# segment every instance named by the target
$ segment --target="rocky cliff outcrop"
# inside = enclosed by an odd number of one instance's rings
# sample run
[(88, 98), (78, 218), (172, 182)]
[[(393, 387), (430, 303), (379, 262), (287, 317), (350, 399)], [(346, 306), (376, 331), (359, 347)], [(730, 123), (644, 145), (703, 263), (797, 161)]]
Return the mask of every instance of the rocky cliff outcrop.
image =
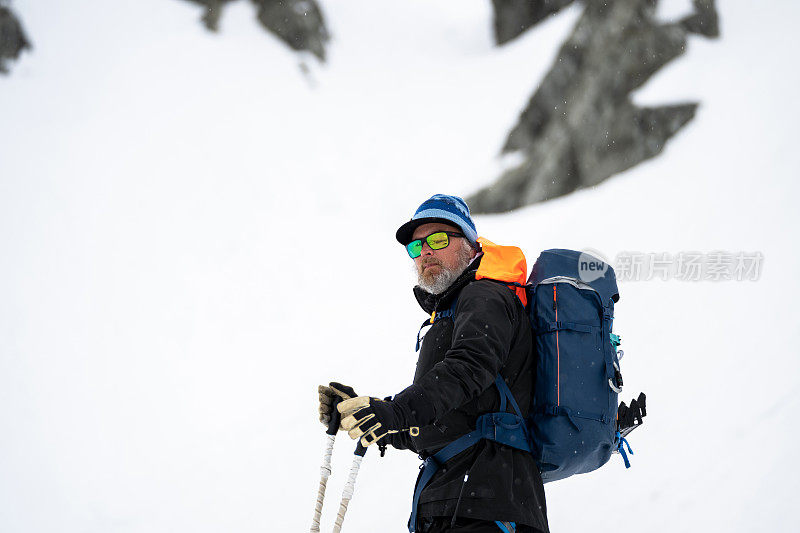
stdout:
[(19, 56), (21, 52), (31, 46), (24, 32), (21, 24), (19, 20), (4, 1), (0, 0), (0, 73), (4, 74), (8, 73), (8, 67), (6, 63), (9, 60), (16, 60)]
[[(479, 191), (468, 200), (474, 212), (499, 212), (557, 197), (581, 188), (592, 186), (661, 152), (666, 141), (693, 118), (698, 104), (693, 102), (645, 108), (633, 105), (630, 95), (664, 65), (684, 53), (688, 35), (694, 33), (712, 37), (719, 36), (718, 19), (713, 0), (694, 0), (694, 13), (676, 22), (659, 24), (654, 15), (657, 0), (583, 0), (584, 10), (570, 36), (561, 48), (555, 62), (507, 137), (503, 152), (519, 152), (524, 156), (522, 164), (508, 170), (492, 185)], [(512, 39), (549, 15), (570, 4), (573, 0), (493, 0), (495, 11), (495, 31), (498, 44)]]
[[(308, 51), (324, 62), (325, 57), (325, 46), (330, 37), (321, 11), (315, 0), (251, 0), (257, 10), (257, 18), (261, 25), (279, 38), (291, 48), (298, 51)], [(233, 0), (187, 0), (193, 3), (205, 6), (205, 11), (202, 20), (207, 28), (212, 31), (218, 31), (220, 17), (224, 5)]]
[(494, 10), (494, 27), (496, 43), (502, 45), (518, 36), (548, 16), (557, 12), (567, 5), (572, 4), (575, 0), (492, 0)]

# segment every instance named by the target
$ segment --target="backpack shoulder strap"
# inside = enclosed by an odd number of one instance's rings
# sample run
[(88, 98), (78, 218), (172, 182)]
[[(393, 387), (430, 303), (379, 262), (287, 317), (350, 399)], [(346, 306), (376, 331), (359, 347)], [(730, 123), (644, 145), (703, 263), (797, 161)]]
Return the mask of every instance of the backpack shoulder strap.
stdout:
[(507, 403), (510, 403), (517, 415), (517, 416), (522, 417), (521, 411), (508, 385), (500, 374), (498, 374), (495, 381), (495, 384), (499, 391), (501, 400), (500, 412), (505, 412), (506, 410)]

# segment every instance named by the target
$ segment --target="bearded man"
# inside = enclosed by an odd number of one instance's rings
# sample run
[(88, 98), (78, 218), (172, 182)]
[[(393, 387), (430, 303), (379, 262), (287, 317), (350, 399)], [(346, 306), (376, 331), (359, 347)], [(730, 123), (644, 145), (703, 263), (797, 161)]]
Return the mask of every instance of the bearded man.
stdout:
[[(419, 206), (412, 218), (397, 230), (396, 237), (414, 261), (419, 282), (413, 291), (419, 305), (430, 317), (422, 326), (429, 327), (420, 348), (413, 384), (390, 399), (356, 395), (352, 387), (333, 382), (319, 388), (321, 422), (327, 425), (337, 399), (342, 428), (366, 447), (377, 442), (383, 451), (386, 445), (413, 451), (425, 461), (415, 488), (409, 531), (422, 533), (459, 532), (548, 532), (545, 497), (540, 473), (518, 425), (527, 415), (535, 384), (532, 336), (523, 298), (513, 284), (517, 279), (526, 280), (524, 257), (521, 263), (505, 249), (479, 238), (467, 204), (457, 196), (435, 195)], [(518, 426), (509, 430), (499, 437), (491, 420), (514, 421)]]

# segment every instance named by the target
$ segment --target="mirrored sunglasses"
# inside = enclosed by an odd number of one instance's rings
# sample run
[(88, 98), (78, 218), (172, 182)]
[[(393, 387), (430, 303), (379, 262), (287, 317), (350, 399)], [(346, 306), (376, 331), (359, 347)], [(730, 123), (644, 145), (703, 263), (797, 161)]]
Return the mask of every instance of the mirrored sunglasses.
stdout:
[(406, 245), (407, 251), (409, 255), (412, 259), (419, 257), (421, 255), (423, 246), (423, 241), (427, 243), (432, 250), (439, 250), (447, 247), (450, 241), (448, 237), (464, 237), (464, 235), (460, 233), (443, 231), (439, 231), (429, 235), (426, 237), (412, 241)]

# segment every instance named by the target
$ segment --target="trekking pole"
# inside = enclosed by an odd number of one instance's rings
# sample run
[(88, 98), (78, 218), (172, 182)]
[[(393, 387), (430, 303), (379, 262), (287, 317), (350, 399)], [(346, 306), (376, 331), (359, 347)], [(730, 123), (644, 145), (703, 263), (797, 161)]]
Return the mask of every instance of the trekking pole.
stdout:
[(364, 456), (366, 452), (367, 448), (363, 446), (359, 439), (354, 455), (355, 455), (347, 482), (343, 491), (342, 499), (332, 533), (340, 533), (349, 502), (352, 498), (354, 493), (355, 482)]
[(310, 533), (320, 533), (320, 522), (326, 489), (327, 481), (332, 472), (331, 463), (332, 454), (337, 432), (339, 428), (341, 416), (336, 407), (342, 398), (333, 398), (331, 416), (326, 433), (326, 446), (323, 459), (323, 463), (320, 469), (320, 480), (315, 508)]

